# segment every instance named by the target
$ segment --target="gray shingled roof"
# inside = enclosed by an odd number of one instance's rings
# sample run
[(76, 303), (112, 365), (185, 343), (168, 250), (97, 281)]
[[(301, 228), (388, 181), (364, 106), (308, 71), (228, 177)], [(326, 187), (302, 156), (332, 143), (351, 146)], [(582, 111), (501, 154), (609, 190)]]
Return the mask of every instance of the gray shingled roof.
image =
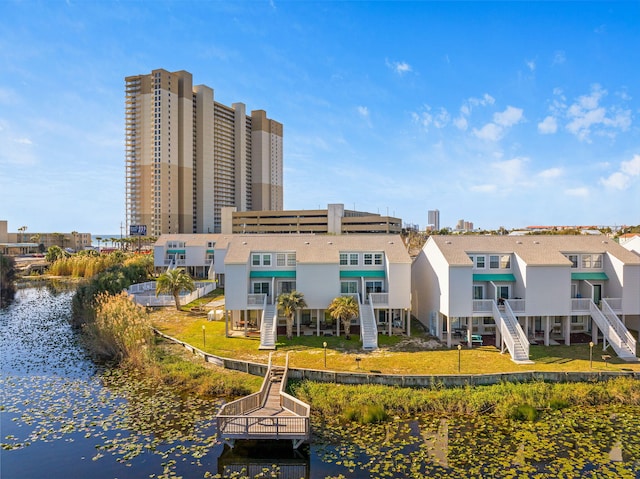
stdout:
[(576, 235), (540, 235), (506, 236), (446, 235), (444, 236), (431, 236), (429, 241), (434, 241), (450, 265), (472, 265), (468, 255), (478, 253), (486, 253), (507, 254), (514, 253), (529, 265), (570, 265), (569, 261), (563, 254), (582, 253), (608, 253), (626, 264), (640, 264), (640, 258), (611, 239), (604, 236)]
[(384, 252), (390, 263), (411, 263), (411, 259), (402, 240), (399, 235), (369, 235), (363, 234), (341, 235), (305, 235), (288, 234), (284, 235), (234, 235), (231, 239), (225, 260), (225, 264), (244, 264), (249, 262), (249, 255), (253, 252), (296, 252), (296, 259), (298, 263), (339, 263), (339, 252)]

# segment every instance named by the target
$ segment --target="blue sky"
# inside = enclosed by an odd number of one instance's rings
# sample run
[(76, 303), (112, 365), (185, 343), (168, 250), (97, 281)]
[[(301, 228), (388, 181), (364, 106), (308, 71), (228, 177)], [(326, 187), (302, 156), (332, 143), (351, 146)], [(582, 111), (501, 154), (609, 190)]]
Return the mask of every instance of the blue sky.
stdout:
[(325, 208), (328, 203), (344, 203), (348, 208), (394, 215), (425, 227), (428, 209), (440, 209), (441, 226), (454, 226), (460, 218), (486, 229), (544, 224), (597, 225), (640, 224), (640, 2), (496, 2), (166, 2), (0, 1), (0, 219), (8, 219), (10, 232), (27, 225), (28, 231), (73, 231), (116, 234), (124, 220), (124, 77), (159, 69), (191, 71), (195, 84), (209, 85), (221, 103), (244, 102), (248, 110), (262, 109), (284, 125), (284, 192), (286, 209)]

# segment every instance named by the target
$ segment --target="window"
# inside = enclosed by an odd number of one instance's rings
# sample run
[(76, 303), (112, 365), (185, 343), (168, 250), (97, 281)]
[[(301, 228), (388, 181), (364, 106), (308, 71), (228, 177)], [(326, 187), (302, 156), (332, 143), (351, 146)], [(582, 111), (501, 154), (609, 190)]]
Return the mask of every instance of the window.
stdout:
[(294, 253), (288, 253), (287, 256), (287, 266), (296, 266), (296, 254)]
[(566, 257), (571, 261), (572, 265), (571, 268), (578, 268), (578, 255), (574, 254), (571, 254)]
[(215, 243), (214, 241), (210, 241), (208, 242), (207, 243), (207, 248), (213, 248), (215, 247)]
[(383, 292), (383, 282), (381, 281), (366, 281), (365, 284), (367, 294), (370, 293), (379, 293)]
[(364, 261), (364, 265), (372, 265), (373, 263), (373, 255), (370, 253), (366, 253), (363, 255)]
[(271, 264), (271, 255), (269, 254), (263, 254), (262, 257), (262, 262), (263, 266), (270, 266)]
[(474, 285), (473, 288), (473, 299), (476, 300), (480, 300), (484, 299), (484, 286), (480, 285)]
[(490, 269), (510, 269), (510, 255), (490, 255)]
[(383, 254), (381, 253), (375, 253), (374, 258), (375, 265), (382, 265), (383, 263)]
[(296, 289), (296, 282), (294, 281), (285, 281), (280, 283), (280, 293), (290, 293)]
[(281, 267), (286, 265), (286, 257), (285, 253), (277, 253), (276, 258), (276, 266)]
[(359, 264), (358, 257), (359, 255), (356, 253), (349, 253), (349, 265), (353, 266), (357, 266)]
[(597, 255), (592, 255), (593, 268), (602, 268), (602, 255), (600, 254), (595, 254)]
[(260, 261), (260, 255), (258, 254), (252, 254), (252, 266), (260, 266), (261, 262)]
[(340, 253), (340, 265), (347, 265), (347, 254), (345, 253)]
[(476, 269), (484, 269), (485, 267), (485, 256), (476, 256), (475, 259), (475, 265)]
[(355, 281), (341, 281), (341, 294), (357, 294), (357, 282)]

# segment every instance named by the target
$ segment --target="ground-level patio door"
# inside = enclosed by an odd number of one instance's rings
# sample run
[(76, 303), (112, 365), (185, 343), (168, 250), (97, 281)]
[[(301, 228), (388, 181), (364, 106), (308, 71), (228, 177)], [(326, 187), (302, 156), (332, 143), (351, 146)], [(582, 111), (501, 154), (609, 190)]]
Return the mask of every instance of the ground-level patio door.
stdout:
[(270, 281), (256, 281), (252, 283), (252, 290), (253, 294), (263, 294), (267, 295), (267, 303), (271, 304), (270, 287)]

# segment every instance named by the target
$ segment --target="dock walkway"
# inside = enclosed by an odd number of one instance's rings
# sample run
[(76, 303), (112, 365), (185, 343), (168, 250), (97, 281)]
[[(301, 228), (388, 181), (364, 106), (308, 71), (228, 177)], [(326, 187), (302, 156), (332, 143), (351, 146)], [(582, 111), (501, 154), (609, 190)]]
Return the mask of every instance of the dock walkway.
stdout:
[(285, 392), (287, 382), (288, 358), (285, 368), (272, 366), (270, 354), (268, 370), (260, 391), (224, 405), (217, 415), (218, 431), (221, 438), (232, 445), (236, 439), (252, 439), (291, 440), (294, 448), (298, 447), (310, 437), (310, 425), (309, 421), (310, 409), (308, 405)]

